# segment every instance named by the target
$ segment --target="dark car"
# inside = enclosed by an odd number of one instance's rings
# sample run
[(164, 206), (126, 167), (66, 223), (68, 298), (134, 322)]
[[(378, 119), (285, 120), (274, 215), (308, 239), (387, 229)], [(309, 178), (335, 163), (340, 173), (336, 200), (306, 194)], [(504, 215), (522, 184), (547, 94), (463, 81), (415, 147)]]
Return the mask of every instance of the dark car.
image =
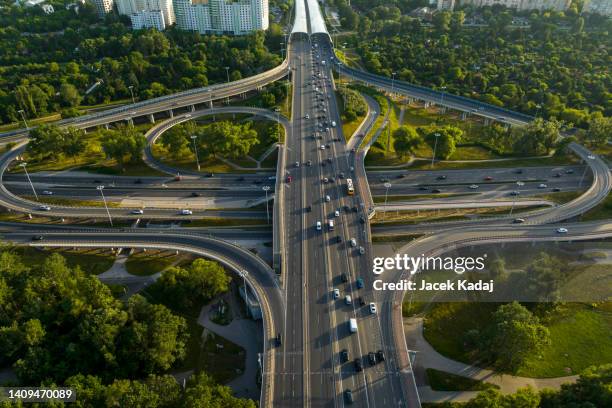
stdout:
[(192, 192), (191, 195), (191, 197), (200, 197), (201, 195), (200, 193), (196, 192)]
[(334, 177), (329, 177), (329, 179), (328, 179), (330, 183), (334, 183), (336, 181)]
[(353, 206), (352, 211), (354, 212), (358, 212), (358, 207), (357, 206)]
[(556, 178), (558, 178), (562, 177), (562, 174), (561, 173), (557, 173), (553, 176)]
[(339, 235), (338, 234), (336, 241), (337, 239), (337, 243), (341, 243), (342, 241), (342, 237)]
[(307, 212), (311, 212), (312, 210), (312, 206), (310, 205), (306, 207)]
[(428, 187), (423, 186), (419, 187), (419, 190), (422, 191), (426, 191), (429, 189), (427, 188)]
[(349, 360), (349, 354), (347, 349), (342, 349), (340, 353), (340, 358), (341, 362), (345, 362)]
[(562, 190), (559, 188), (553, 188), (552, 191), (555, 192), (559, 192)]
[(437, 193), (441, 193), (441, 190), (439, 189), (432, 189), (431, 192), (437, 194)]
[(378, 350), (376, 354), (378, 360), (382, 362), (383, 361), (385, 361), (385, 355), (383, 350)]
[(362, 362), (360, 358), (356, 358), (354, 361), (355, 370), (358, 372), (364, 371), (363, 370), (363, 366)]
[(365, 218), (363, 215), (359, 217), (360, 223), (363, 224), (365, 223)]
[(565, 170), (565, 173), (568, 174), (573, 174), (574, 172), (574, 170), (572, 169), (569, 169)]
[(513, 172), (516, 174), (522, 174), (523, 172), (523, 170), (521, 169), (517, 169)]
[[(341, 279), (344, 283), (348, 282), (348, 275), (346, 273), (342, 273), (341, 275)], [(342, 237), (338, 236), (340, 239), (341, 241), (341, 238)]]
[(406, 175), (404, 174), (401, 174), (397, 175), (398, 180), (399, 179), (401, 179), (405, 178)]
[(360, 306), (364, 306), (366, 303), (364, 299), (362, 298), (364, 297), (358, 297), (357, 302)]
[(142, 180), (140, 179), (136, 179), (134, 182), (134, 184), (142, 184)]
[(437, 180), (446, 180), (447, 178), (447, 176), (445, 175), (441, 175), (437, 177)]
[(368, 355), (368, 360), (371, 366), (376, 365), (376, 356), (374, 352), (369, 352)]
[(364, 287), (364, 283), (363, 278), (357, 278), (356, 283), (358, 289), (360, 289)]
[(344, 392), (344, 398), (347, 404), (352, 404), (353, 402), (353, 397), (352, 392), (350, 389), (346, 389)]
[(332, 163), (332, 158), (330, 157), (328, 157), (327, 160), (328, 163)]
[(44, 236), (40, 235), (36, 235), (32, 237), (32, 241), (39, 241), (44, 240)]
[(212, 173), (208, 173), (207, 172), (206, 177), (214, 177), (214, 173), (210, 172)]
[(279, 347), (282, 345), (282, 338), (281, 333), (278, 333), (276, 339), (275, 338), (276, 344), (276, 346)]
[(237, 180), (238, 181), (244, 181), (245, 179), (245, 177), (241, 176), (242, 177), (238, 177)]
[(260, 180), (256, 180), (252, 182), (254, 183), (252, 184), (260, 185), (258, 184), (262, 184), (262, 181)]

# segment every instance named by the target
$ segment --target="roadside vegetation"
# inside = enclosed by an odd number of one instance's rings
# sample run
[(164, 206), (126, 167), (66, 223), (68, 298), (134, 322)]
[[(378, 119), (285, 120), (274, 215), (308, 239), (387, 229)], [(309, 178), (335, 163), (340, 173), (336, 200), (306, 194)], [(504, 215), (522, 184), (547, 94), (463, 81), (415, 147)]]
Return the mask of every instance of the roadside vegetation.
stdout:
[(426, 370), (427, 382), (433, 390), (438, 391), (481, 391), (493, 388), (500, 388), (493, 384), (481, 381), (475, 380), (465, 377), (429, 368)]
[(365, 118), (367, 111), (367, 104), (361, 95), (355, 90), (345, 86), (339, 86), (336, 91), (338, 103), (342, 121), (342, 127), (344, 136), (347, 141), (351, 138), (353, 134)]

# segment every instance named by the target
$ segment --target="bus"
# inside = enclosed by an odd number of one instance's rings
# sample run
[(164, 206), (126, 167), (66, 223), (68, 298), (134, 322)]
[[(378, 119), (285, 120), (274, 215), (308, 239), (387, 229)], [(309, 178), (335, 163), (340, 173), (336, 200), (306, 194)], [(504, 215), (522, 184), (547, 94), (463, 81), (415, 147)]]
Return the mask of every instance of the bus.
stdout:
[(352, 179), (346, 179), (347, 183), (347, 189), (348, 195), (354, 195), (354, 188), (353, 184)]

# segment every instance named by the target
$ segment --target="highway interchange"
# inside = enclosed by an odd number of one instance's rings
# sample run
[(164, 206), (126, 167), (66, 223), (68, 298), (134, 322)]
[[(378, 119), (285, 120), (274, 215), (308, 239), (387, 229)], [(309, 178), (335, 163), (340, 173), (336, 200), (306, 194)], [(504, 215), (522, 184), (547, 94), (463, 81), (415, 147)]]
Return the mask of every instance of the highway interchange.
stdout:
[[(159, 123), (146, 133), (151, 143), (167, 128), (200, 115), (242, 112), (279, 120), (286, 131), (285, 147), (281, 148), (276, 174), (212, 175), (186, 174), (180, 182), (173, 181), (175, 170), (155, 161), (148, 148), (144, 154), (149, 165), (170, 176), (137, 178), (64, 174), (31, 175), (37, 190), (52, 189), (55, 196), (91, 200), (97, 195), (95, 185), (106, 184), (110, 201), (125, 196), (153, 198), (170, 196), (186, 201), (199, 199), (192, 192), (215, 198), (240, 197), (251, 200), (261, 198), (261, 184), (267, 182), (276, 193), (274, 212), (274, 238), (281, 249), (279, 275), (257, 256), (229, 242), (235, 237), (270, 233), (206, 229), (207, 237), (197, 230), (87, 229), (59, 226), (0, 224), (1, 239), (19, 244), (46, 247), (109, 247), (156, 248), (190, 252), (218, 260), (235, 272), (248, 271), (247, 279), (262, 306), (264, 318), (264, 350), (261, 407), (342, 407), (350, 401), (358, 407), (420, 406), (402, 329), (401, 306), (403, 291), (373, 291), (371, 233), (398, 234), (406, 232), (406, 226), (376, 226), (370, 231), (370, 194), (381, 197), (386, 193), (385, 182), (393, 183), (389, 195), (401, 196), (447, 193), (476, 193), (477, 200), (507, 198), (517, 181), (524, 181), (520, 196), (541, 194), (555, 189), (585, 192), (569, 203), (522, 214), (523, 224), (513, 224), (514, 216), (453, 222), (430, 223), (411, 227), (410, 231), (427, 234), (402, 248), (399, 253), (436, 254), (465, 245), (504, 242), (598, 239), (612, 236), (612, 222), (566, 224), (569, 232), (559, 236), (553, 223), (571, 219), (600, 203), (609, 193), (612, 183), (607, 164), (575, 142), (571, 147), (586, 165), (515, 169), (418, 171), (401, 170), (370, 173), (366, 176), (362, 163), (367, 149), (346, 145), (334, 92), (332, 69), (367, 84), (433, 103), (443, 100), (439, 92), (376, 76), (335, 64), (332, 46), (316, 0), (297, 0), (294, 27), (284, 64), (257, 77), (141, 103), (70, 121), (72, 125), (91, 127), (194, 105), (190, 110)], [(195, 109), (195, 105), (211, 105), (211, 100), (254, 90), (287, 74), (288, 68), (293, 86), (291, 118), (282, 118), (273, 112), (243, 108)], [(19, 196), (30, 194), (22, 175), (4, 172), (24, 146), (20, 144), (0, 158), (0, 199), (2, 206), (18, 212), (37, 213), (39, 203)], [(127, 219), (193, 219), (207, 217), (266, 217), (261, 211), (213, 210), (194, 210), (192, 215), (177, 215), (177, 208), (145, 208), (146, 214), (132, 214), (130, 208), (108, 208), (113, 217)], [(444, 93), (444, 106), (512, 125), (524, 125), (532, 117)], [(53, 206), (45, 214), (70, 218), (104, 218), (104, 208)], [(5, 140), (25, 141), (26, 129), (5, 134)], [(370, 366), (367, 353), (383, 351), (385, 359)], [(346, 195), (345, 178), (355, 179), (356, 195)], [(384, 275), (385, 280), (392, 283), (404, 277), (399, 273)], [(352, 334), (347, 323), (352, 318), (357, 320), (358, 331)], [(33, 235), (44, 234), (44, 241), (30, 241)], [(369, 114), (364, 127), (372, 126), (374, 115)], [(370, 313), (369, 303), (377, 304), (378, 313)], [(338, 182), (324, 183), (325, 178), (336, 177)], [(335, 222), (333, 230), (328, 225), (329, 219)], [(335, 299), (334, 288), (341, 294)]]

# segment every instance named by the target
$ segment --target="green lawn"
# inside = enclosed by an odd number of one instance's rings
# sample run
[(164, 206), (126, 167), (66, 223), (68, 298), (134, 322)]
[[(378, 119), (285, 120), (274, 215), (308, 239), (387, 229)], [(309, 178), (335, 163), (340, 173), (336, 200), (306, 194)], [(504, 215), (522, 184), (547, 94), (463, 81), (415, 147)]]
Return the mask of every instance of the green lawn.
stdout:
[[(183, 224), (184, 227), (203, 227), (226, 226), (243, 226), (262, 225), (266, 225), (266, 219), (253, 218), (251, 219), (247, 218), (241, 219), (235, 218), (231, 219), (223, 218), (210, 217), (208, 218), (193, 220), (188, 223)], [(272, 214), (272, 210), (270, 207), (270, 214)], [(270, 219), (270, 227), (272, 221)]]
[(165, 269), (174, 264), (181, 265), (190, 262), (190, 257), (186, 257), (182, 255), (169, 254), (161, 251), (145, 252), (138, 252), (131, 255), (126, 262), (125, 266), (129, 274), (140, 276), (147, 276), (152, 275)]
[[(543, 322), (550, 331), (551, 344), (545, 347), (540, 355), (534, 355), (518, 370), (517, 375), (529, 377), (543, 378), (563, 376), (578, 373), (588, 366), (612, 361), (612, 312), (610, 302), (595, 309), (589, 305), (574, 303), (567, 303), (547, 321)], [(425, 338), (437, 351), (446, 356), (470, 364), (476, 362), (479, 356), (471, 354), (464, 346), (462, 338), (471, 329), (482, 330), (488, 323), (498, 304), (469, 302), (471, 303), (442, 303), (433, 305), (426, 317), (424, 330)]]
[[(510, 168), (523, 167), (546, 166), (562, 166), (566, 165), (579, 164), (579, 159), (571, 154), (566, 156), (556, 156), (540, 158), (533, 158), (515, 159), (495, 161), (469, 162), (436, 162), (432, 168), (436, 170), (449, 169), (471, 169), (494, 168)], [(413, 164), (408, 168), (413, 169), (431, 169), (431, 160), (415, 160)]]
[[(39, 195), (39, 202), (48, 204), (53, 205), (68, 206), (83, 207), (104, 207), (104, 203), (102, 200), (98, 201), (94, 200), (74, 200), (69, 198), (46, 196)], [(119, 202), (106, 201), (108, 207), (119, 207)], [(22, 197), (35, 202), (35, 197), (27, 195)]]
[(115, 257), (109, 251), (97, 249), (86, 249), (74, 251), (62, 249), (50, 250), (43, 250), (31, 247), (18, 247), (14, 250), (21, 255), (25, 264), (31, 267), (35, 267), (44, 262), (44, 260), (54, 252), (60, 253), (66, 259), (67, 263), (70, 267), (80, 266), (82, 271), (89, 274), (97, 275), (109, 269), (115, 261)]
[(612, 195), (608, 195), (600, 204), (595, 207), (584, 214), (581, 218), (582, 221), (604, 220), (608, 220), (612, 218)]
[(427, 381), (431, 388), (436, 391), (481, 391), (493, 388), (499, 388), (499, 386), (489, 383), (468, 378), (438, 370), (429, 368), (426, 369)]
[[(345, 140), (348, 141), (353, 135), (356, 130), (366, 117), (366, 114), (357, 117), (351, 121), (342, 121), (342, 129)], [(337, 90), (335, 93), (337, 103), (340, 114), (342, 115), (344, 111), (344, 106), (343, 99)], [(363, 101), (363, 103), (367, 105), (360, 93), (359, 95)]]
[(211, 375), (220, 383), (225, 384), (244, 372), (245, 367), (246, 353), (243, 348), (228, 340), (211, 332), (203, 345), (200, 355), (200, 368)]
[[(418, 200), (429, 199), (455, 197), (463, 197), (478, 194), (476, 193), (441, 193), (439, 194), (425, 194), (403, 195), (389, 195), (387, 198), (387, 202), (404, 201)], [(373, 199), (374, 203), (385, 203), (385, 196), (374, 196)]]

